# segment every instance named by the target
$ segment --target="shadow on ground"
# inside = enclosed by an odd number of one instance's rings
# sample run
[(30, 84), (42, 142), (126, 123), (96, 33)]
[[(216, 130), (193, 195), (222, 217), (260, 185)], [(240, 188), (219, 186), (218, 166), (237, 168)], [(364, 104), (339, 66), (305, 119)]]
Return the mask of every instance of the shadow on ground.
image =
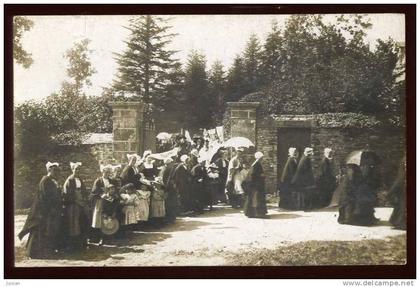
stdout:
[(302, 217), (304, 216), (296, 214), (288, 213), (282, 213), (280, 214), (273, 214), (269, 215), (268, 219), (272, 219), (276, 220), (281, 219), (292, 219)]
[(198, 217), (203, 218), (208, 218), (219, 217), (231, 214), (236, 214), (241, 212), (243, 210), (241, 209), (234, 209), (230, 207), (226, 206), (221, 206), (223, 207), (217, 207), (215, 208), (211, 211), (205, 211), (204, 213), (199, 215)]

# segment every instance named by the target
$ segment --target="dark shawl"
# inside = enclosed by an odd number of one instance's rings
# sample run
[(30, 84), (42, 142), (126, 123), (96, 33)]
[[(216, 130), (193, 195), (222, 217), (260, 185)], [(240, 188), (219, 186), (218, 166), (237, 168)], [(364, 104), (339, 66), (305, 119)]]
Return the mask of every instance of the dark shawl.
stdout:
[(158, 171), (154, 163), (152, 168), (147, 168), (143, 165), (145, 164), (141, 164), (138, 169), (139, 173), (142, 173), (145, 177), (148, 181), (149, 180), (153, 181), (156, 176), (158, 175)]
[(62, 205), (61, 192), (59, 188), (53, 181), (49, 176), (44, 176), (39, 183), (38, 190), (35, 194), (32, 206), (22, 231), (17, 235), (21, 241), (23, 237), (37, 227), (48, 222), (50, 217), (56, 220), (57, 218), (61, 217), (62, 209)]
[(163, 167), (162, 176), (162, 180), (165, 186), (166, 187), (167, 187), (170, 175), (174, 168), (176, 164), (173, 162), (170, 163)]
[[(220, 182), (224, 185), (225, 185), (227, 180), (228, 172), (229, 161), (222, 158), (219, 158), (214, 162), (217, 167), (218, 167), (219, 177)], [(225, 167), (223, 167), (223, 162), (225, 163)]]
[[(90, 195), (90, 200), (95, 200), (101, 198), (105, 191), (105, 185), (102, 177), (100, 177), (96, 179), (92, 187), (92, 189)], [(109, 179), (110, 184), (111, 184), (115, 185), (115, 181), (113, 179)]]
[(297, 186), (302, 187), (313, 186), (315, 183), (312, 167), (311, 159), (308, 157), (304, 155), (300, 160), (295, 174), (292, 180), (292, 184), (294, 184)]
[(281, 180), (282, 183), (291, 183), (292, 180), (296, 172), (297, 168), (297, 162), (296, 158), (292, 157), (290, 157), (288, 158), (282, 173)]
[(249, 217), (260, 217), (264, 216), (267, 212), (266, 202), (265, 195), (265, 186), (264, 182), (265, 180), (263, 168), (260, 162), (258, 160), (251, 168), (247, 177), (243, 183), (243, 187), (245, 192), (244, 211), (245, 215)]
[(76, 197), (75, 193), (76, 189), (76, 181), (74, 175), (70, 175), (67, 179), (64, 185), (63, 192), (63, 200), (65, 205), (75, 203), (83, 207), (86, 206), (89, 196), (86, 189), (85, 185), (82, 179), (78, 178), (80, 180), (81, 184), (81, 192), (83, 200), (84, 201), (77, 201), (76, 203)]
[(190, 174), (186, 167), (180, 162), (174, 169), (169, 179), (169, 185), (171, 189), (172, 187), (179, 197), (181, 206), (185, 209), (188, 209), (192, 207), (190, 192)]
[(352, 165), (348, 165), (346, 175), (340, 184), (339, 189), (340, 194), (339, 201), (339, 213), (338, 222), (343, 224), (364, 225), (369, 225), (375, 223), (376, 219), (374, 216), (374, 208), (376, 201), (376, 193), (370, 186), (367, 181), (363, 176), (359, 166)]

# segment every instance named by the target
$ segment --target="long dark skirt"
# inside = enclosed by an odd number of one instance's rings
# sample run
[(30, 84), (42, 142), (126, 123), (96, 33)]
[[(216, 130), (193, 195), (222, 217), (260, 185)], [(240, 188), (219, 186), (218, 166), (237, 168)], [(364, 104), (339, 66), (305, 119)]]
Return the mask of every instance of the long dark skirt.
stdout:
[(369, 191), (365, 188), (360, 188), (360, 190), (354, 194), (356, 196), (349, 196), (347, 199), (343, 200), (339, 206), (339, 213), (338, 222), (341, 224), (345, 224), (367, 226), (375, 224), (379, 221), (374, 215), (375, 210), (374, 209), (375, 202), (373, 194), (369, 194)]
[(294, 205), (293, 204), (293, 200), (292, 196), (293, 190), (293, 186), (289, 183), (282, 183), (280, 184), (279, 193), (279, 201), (278, 205), (280, 208), (287, 209), (295, 209)]
[(87, 244), (87, 240), (88, 234), (90, 227), (89, 215), (89, 211), (88, 207), (84, 207), (75, 203), (73, 204), (69, 204), (64, 210), (64, 225), (65, 229), (64, 233), (66, 237), (65, 242), (65, 249), (72, 251), (80, 250), (86, 248)]
[(59, 215), (58, 218), (51, 218), (45, 223), (35, 227), (30, 231), (28, 241), (26, 247), (26, 253), (28, 257), (35, 259), (47, 259), (54, 255), (56, 250), (60, 249), (61, 235), (61, 219)]
[(248, 192), (247, 192), (244, 198), (244, 214), (248, 217), (264, 217), (267, 213), (267, 209), (265, 195), (263, 191), (259, 191), (255, 189), (252, 189)]

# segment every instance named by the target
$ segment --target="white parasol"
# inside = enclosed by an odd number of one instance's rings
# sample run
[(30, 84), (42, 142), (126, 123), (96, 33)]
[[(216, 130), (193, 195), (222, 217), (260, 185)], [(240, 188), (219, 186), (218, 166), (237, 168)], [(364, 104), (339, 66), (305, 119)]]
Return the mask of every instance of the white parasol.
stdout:
[(226, 147), (236, 148), (243, 147), (248, 148), (255, 145), (247, 138), (243, 137), (234, 137), (230, 139), (223, 143), (223, 146)]

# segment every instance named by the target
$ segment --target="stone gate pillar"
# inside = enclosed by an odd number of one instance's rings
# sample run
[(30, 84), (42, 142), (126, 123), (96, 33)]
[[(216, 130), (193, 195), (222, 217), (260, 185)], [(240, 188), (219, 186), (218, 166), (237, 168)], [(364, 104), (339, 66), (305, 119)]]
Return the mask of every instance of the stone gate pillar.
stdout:
[(229, 110), (230, 130), (227, 135), (231, 137), (240, 136), (245, 137), (249, 139), (257, 146), (256, 139), (256, 110), (260, 104), (259, 102), (228, 102), (227, 105)]
[(141, 154), (144, 148), (143, 123), (143, 111), (144, 105), (140, 102), (111, 102), (110, 105), (113, 110), (113, 154), (117, 162), (124, 163), (128, 162), (127, 161), (126, 153), (134, 153)]

